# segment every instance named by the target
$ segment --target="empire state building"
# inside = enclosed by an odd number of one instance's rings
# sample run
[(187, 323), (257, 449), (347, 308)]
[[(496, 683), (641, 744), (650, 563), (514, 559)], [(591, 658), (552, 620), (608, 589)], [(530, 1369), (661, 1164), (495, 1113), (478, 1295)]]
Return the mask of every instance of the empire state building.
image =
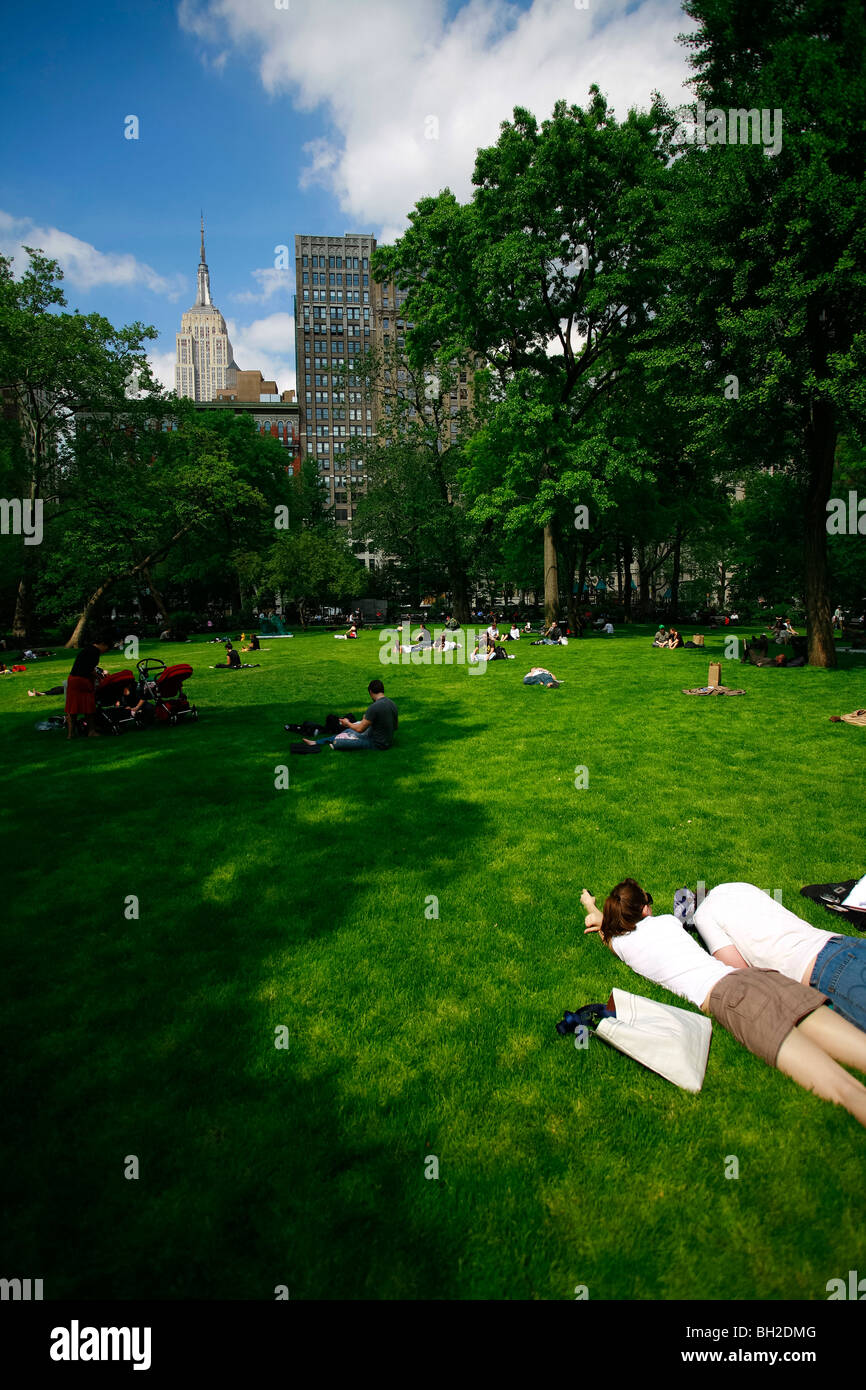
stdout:
[(238, 371), (223, 315), (212, 303), (208, 268), (205, 257), (203, 217), (201, 227), (201, 252), (197, 275), (197, 296), (194, 305), (182, 315), (181, 331), (176, 335), (175, 391), (178, 396), (200, 401), (214, 400), (218, 389), (227, 386), (226, 373)]

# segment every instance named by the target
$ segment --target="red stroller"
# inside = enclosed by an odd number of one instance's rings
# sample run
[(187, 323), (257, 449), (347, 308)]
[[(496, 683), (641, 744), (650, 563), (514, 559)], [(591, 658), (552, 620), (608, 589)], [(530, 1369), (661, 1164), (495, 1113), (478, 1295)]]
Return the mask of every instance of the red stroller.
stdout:
[(138, 704), (138, 689), (136, 677), (131, 670), (122, 670), (103, 677), (95, 687), (95, 701), (97, 709), (96, 727), (104, 732), (118, 735), (132, 728), (142, 728), (142, 724), (132, 711), (131, 704)]
[(152, 712), (157, 721), (175, 724), (183, 720), (199, 720), (196, 705), (191, 705), (183, 689), (183, 682), (193, 675), (193, 667), (184, 663), (167, 666), (161, 659), (149, 658), (138, 662), (140, 677), (139, 691), (142, 697), (152, 702)]

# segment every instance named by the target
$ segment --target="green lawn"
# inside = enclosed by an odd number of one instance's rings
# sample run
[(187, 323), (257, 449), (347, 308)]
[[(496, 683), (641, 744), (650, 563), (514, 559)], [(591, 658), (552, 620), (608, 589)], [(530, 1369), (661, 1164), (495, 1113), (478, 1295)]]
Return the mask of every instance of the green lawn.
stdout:
[[(564, 1009), (605, 998), (613, 986), (681, 1003), (633, 974), (583, 930), (578, 898), (584, 885), (601, 895), (626, 872), (640, 878), (667, 912), (678, 885), (741, 879), (783, 892), (783, 902), (822, 928), (839, 924), (797, 893), (801, 885), (863, 872), (865, 731), (827, 720), (866, 703), (866, 659), (846, 656), (838, 672), (761, 670), (724, 662), (723, 681), (747, 689), (745, 698), (686, 698), (681, 687), (706, 683), (708, 658), (722, 656), (724, 635), (708, 636), (706, 653), (654, 651), (648, 627), (550, 650), (516, 646), (517, 660), (471, 675), (468, 667), (380, 667), (375, 632), (345, 644), (323, 633), (263, 644), (260, 670), (211, 672), (218, 646), (147, 644), (141, 653), (191, 661), (199, 724), (72, 744), (33, 725), (63, 702), (26, 696), (68, 673), (69, 655), (0, 681), (5, 878), (4, 1065), (4, 1276), (43, 1277), (46, 1297), (270, 1299), (285, 1284), (292, 1298), (571, 1298), (582, 1283), (592, 1299), (824, 1299), (827, 1280), (864, 1265), (866, 1135), (853, 1119), (764, 1066), (715, 1025), (704, 1091), (692, 1097), (594, 1039), (583, 1052), (553, 1029)], [(381, 674), (401, 713), (398, 743), (387, 753), (290, 758), (284, 721), (364, 708), (367, 680)], [(522, 675), (542, 659), (566, 682), (559, 691), (522, 687)], [(425, 1179), (425, 1154), (439, 1158), (439, 1181)], [(727, 1156), (739, 1157), (740, 1179), (724, 1178)], [(126, 1156), (138, 1157), (140, 1178), (124, 1178)], [(125, 899), (139, 897), (139, 920), (124, 917)], [(278, 766), (289, 766), (289, 788), (275, 788)], [(575, 789), (576, 767), (588, 768), (589, 788)], [(288, 1026), (288, 1047), (274, 1047), (278, 1026)]]

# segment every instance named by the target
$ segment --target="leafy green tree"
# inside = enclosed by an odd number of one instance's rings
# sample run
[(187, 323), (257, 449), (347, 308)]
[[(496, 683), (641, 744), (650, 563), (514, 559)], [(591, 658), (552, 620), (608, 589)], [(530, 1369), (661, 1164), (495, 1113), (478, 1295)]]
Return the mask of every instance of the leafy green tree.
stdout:
[(781, 147), (774, 154), (753, 143), (689, 143), (674, 167), (665, 238), (668, 289), (655, 330), (668, 338), (674, 360), (691, 359), (704, 405), (702, 435), (708, 451), (738, 452), (741, 474), (770, 466), (794, 469), (802, 481), (803, 579), (811, 664), (833, 666), (835, 658), (831, 627), (826, 522), (840, 432), (862, 437), (866, 416), (866, 180), (866, 15), (859, 0), (767, 0), (757, 12), (749, 0), (685, 0), (684, 10), (699, 26), (685, 41), (692, 50), (696, 94), (704, 103), (713, 141), (719, 134), (718, 111), (729, 136), (731, 112), (775, 113), (783, 119)]
[[(65, 461), (69, 453), (77, 413), (114, 407), (124, 400), (131, 382), (148, 392), (157, 392), (146, 358), (146, 342), (157, 337), (156, 330), (137, 323), (118, 329), (100, 315), (58, 312), (67, 304), (59, 283), (63, 277), (58, 263), (27, 247), (30, 264), (18, 280), (13, 277), (13, 259), (0, 255), (0, 385), (17, 421), (26, 465), (23, 496), (52, 505), (62, 489)], [(22, 573), (19, 577), (13, 631), (23, 638), (28, 625), (29, 593), (39, 562), (35, 547), (24, 548)]]
[(463, 447), (472, 427), (471, 411), (457, 400), (452, 411), (451, 396), (459, 390), (460, 368), (456, 365), (443, 372), (430, 362), (420, 368), (409, 364), (403, 355), (392, 351), (377, 359), (371, 353), (363, 369), (372, 382), (380, 383), (385, 407), (374, 440), (358, 440), (353, 450), (364, 466), (368, 487), (359, 504), (355, 528), (397, 563), (396, 581), (408, 586), (416, 606), (426, 593), (450, 590), (454, 615), (462, 622), (468, 621), (470, 584), (483, 553), (482, 525), (471, 517), (459, 479), (465, 460)]
[[(225, 514), (267, 513), (267, 498), (236, 467), (224, 439), (179, 401), (171, 405), (178, 429), (165, 432), (154, 423), (152, 403), (145, 401), (127, 401), (121, 413), (102, 412), (80, 421), (60, 505), (53, 519), (39, 578), (40, 593), (49, 601), (78, 605), (79, 615), (66, 646), (76, 646), (86, 625), (120, 584), (147, 576), (186, 536), (212, 533)], [(165, 616), (165, 601), (158, 605)]]
[(544, 535), (545, 610), (553, 617), (559, 606), (558, 548), (571, 533), (575, 505), (605, 500), (605, 464), (587, 449), (587, 419), (622, 368), (630, 342), (648, 322), (657, 291), (650, 248), (664, 194), (664, 158), (654, 113), (632, 113), (619, 125), (595, 86), (586, 110), (558, 101), (551, 117), (540, 125), (531, 112), (516, 107), (513, 122), (504, 122), (498, 144), (478, 153), (473, 178), (476, 189), (471, 202), (462, 207), (449, 190), (417, 203), (405, 236), (377, 253), (376, 274), (410, 291), (404, 310), (415, 326), (408, 338), (409, 359), (418, 365), (435, 360), (448, 364), (468, 353), (487, 368), (475, 386), (488, 392), (492, 417), (471, 443), (465, 489), (474, 496), (476, 517), (518, 529), (529, 525)]
[(353, 555), (349, 541), (334, 527), (330, 533), (307, 528), (279, 536), (273, 546), (263, 571), (264, 579), (287, 600), (296, 603), (302, 626), (306, 627), (308, 614), (313, 605), (346, 597), (357, 598), (366, 591), (367, 573), (362, 563)]

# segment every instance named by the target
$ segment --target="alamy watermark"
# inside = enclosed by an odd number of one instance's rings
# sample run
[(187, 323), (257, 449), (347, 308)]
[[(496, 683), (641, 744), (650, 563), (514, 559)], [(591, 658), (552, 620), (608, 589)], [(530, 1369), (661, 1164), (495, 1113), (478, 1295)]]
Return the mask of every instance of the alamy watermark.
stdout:
[(827, 533), (831, 535), (847, 534), (852, 535), (866, 535), (866, 497), (859, 499), (857, 491), (851, 490), (848, 494), (847, 502), (840, 498), (829, 499), (826, 505), (828, 514), (826, 524)]
[(11, 499), (0, 498), (0, 534), (24, 535), (24, 545), (38, 545), (42, 543), (43, 535), (43, 499), (36, 500), (15, 498)]
[(470, 674), (481, 674), (486, 671), (489, 659), (486, 642), (486, 630), (469, 627), (456, 629), (436, 629), (421, 640), (412, 640), (410, 622), (404, 621), (399, 628), (383, 628), (379, 635), (380, 644), (379, 659), (382, 665), (468, 665)]
[(676, 112), (680, 122), (673, 136), (673, 144), (720, 145), (762, 145), (768, 155), (775, 156), (782, 150), (782, 108), (740, 108), (725, 110), (713, 107), (708, 111), (704, 102), (699, 101), (695, 110), (690, 107), (679, 107)]

